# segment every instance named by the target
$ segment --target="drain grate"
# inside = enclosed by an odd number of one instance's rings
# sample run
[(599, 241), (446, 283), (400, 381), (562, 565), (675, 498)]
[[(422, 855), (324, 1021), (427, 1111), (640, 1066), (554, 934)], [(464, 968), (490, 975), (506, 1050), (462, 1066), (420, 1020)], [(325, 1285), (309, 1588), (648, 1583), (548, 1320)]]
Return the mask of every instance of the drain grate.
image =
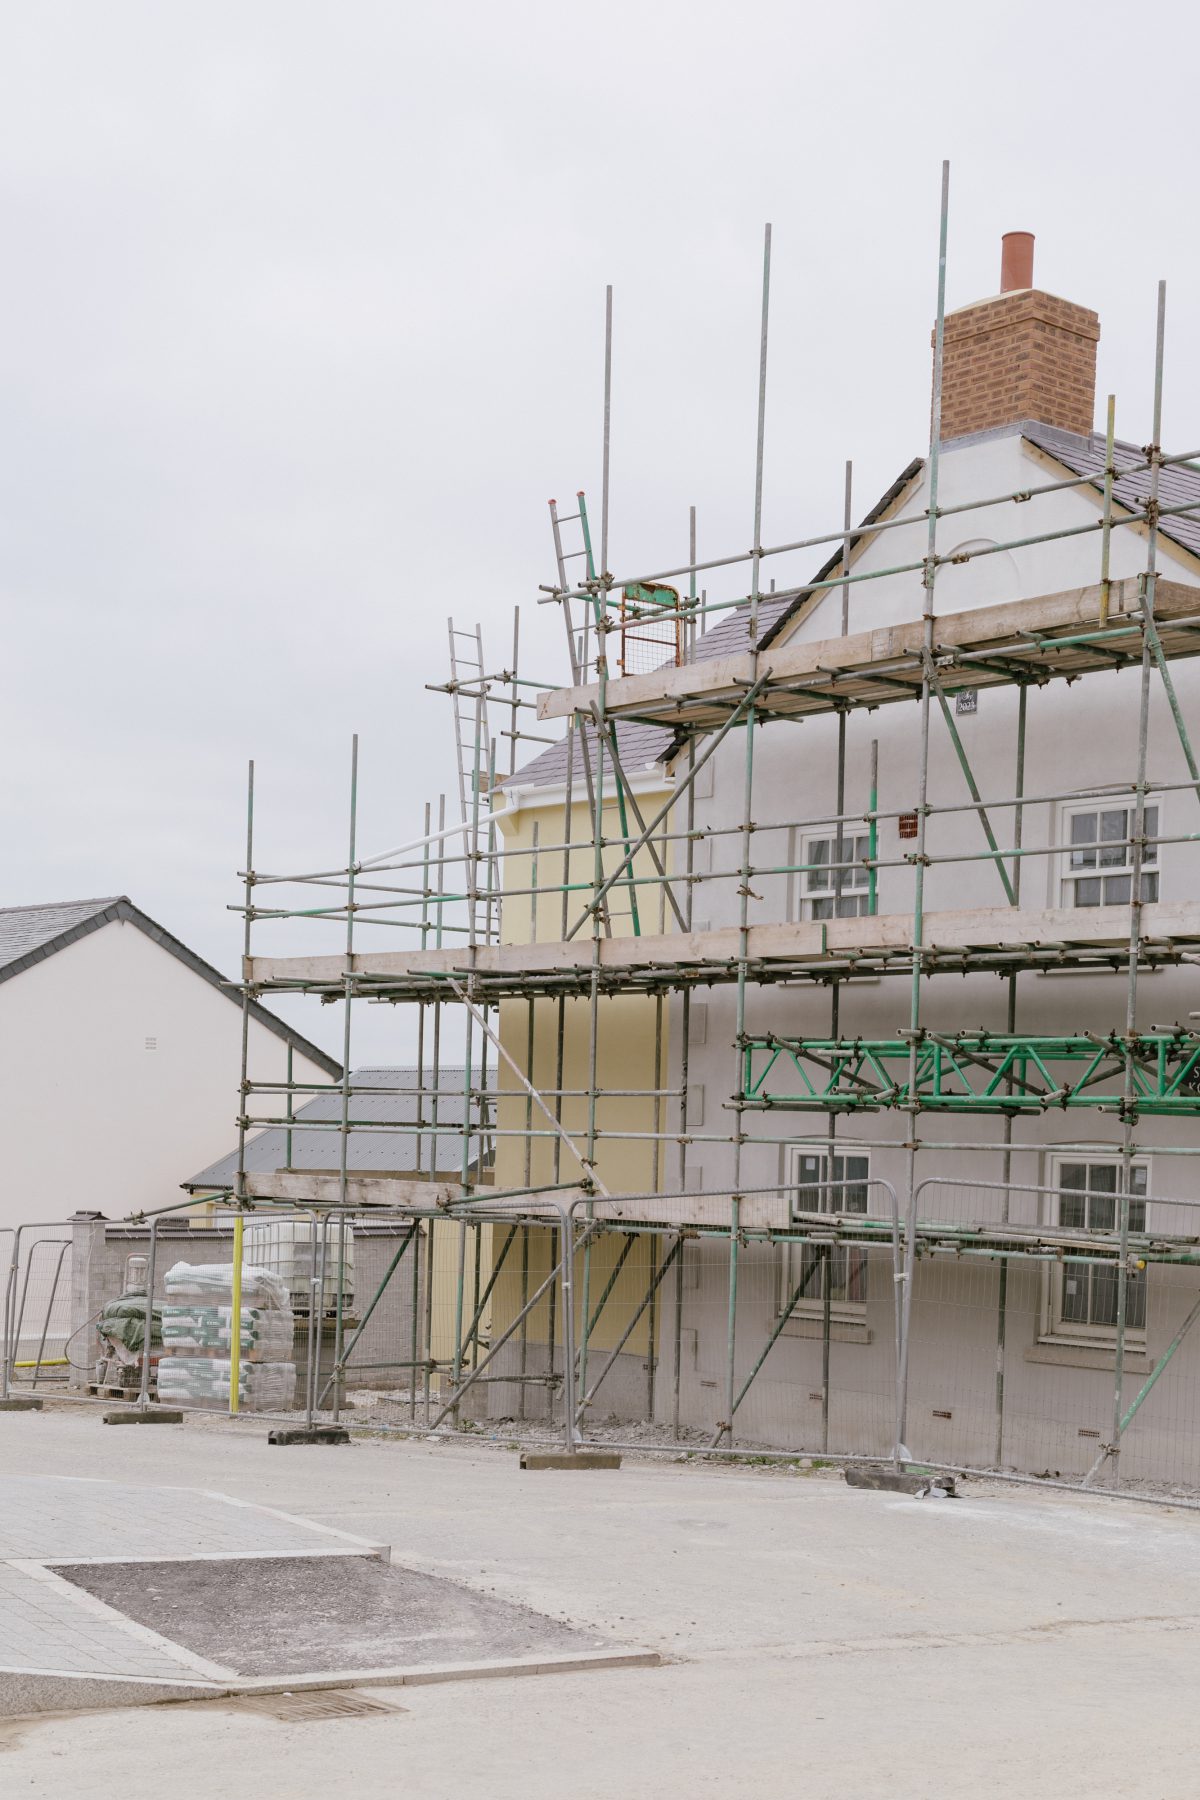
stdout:
[(305, 1722), (408, 1712), (408, 1708), (350, 1691), (316, 1690), (239, 1696), (234, 1703), (238, 1709), (286, 1723)]

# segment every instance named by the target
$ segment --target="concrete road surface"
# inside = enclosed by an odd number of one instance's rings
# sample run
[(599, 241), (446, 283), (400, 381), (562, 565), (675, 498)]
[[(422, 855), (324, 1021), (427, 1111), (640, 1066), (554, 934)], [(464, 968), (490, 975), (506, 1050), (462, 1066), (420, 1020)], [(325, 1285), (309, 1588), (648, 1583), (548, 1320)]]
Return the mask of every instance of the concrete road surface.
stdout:
[(1163, 1800), (1200, 1796), (1200, 1514), (973, 1483), (956, 1503), (849, 1490), (836, 1475), (635, 1462), (614, 1473), (520, 1473), (515, 1455), (480, 1446), (362, 1441), (344, 1449), (267, 1447), (262, 1424), (205, 1421), (176, 1428), (111, 1430), (86, 1408), (52, 1408), (42, 1415), (0, 1415), (0, 1466), (7, 1474), (96, 1476), (129, 1483), (215, 1489), (392, 1547), (395, 1559), (663, 1656), (662, 1666), (376, 1690), (400, 1710), (284, 1723), (241, 1701), (207, 1701), (4, 1721), (0, 1726), (0, 1793), (64, 1800), (115, 1792), (140, 1800), (171, 1792), (196, 1800), (262, 1795), (265, 1800), (551, 1800), (689, 1800), (766, 1795), (867, 1800), (948, 1795)]

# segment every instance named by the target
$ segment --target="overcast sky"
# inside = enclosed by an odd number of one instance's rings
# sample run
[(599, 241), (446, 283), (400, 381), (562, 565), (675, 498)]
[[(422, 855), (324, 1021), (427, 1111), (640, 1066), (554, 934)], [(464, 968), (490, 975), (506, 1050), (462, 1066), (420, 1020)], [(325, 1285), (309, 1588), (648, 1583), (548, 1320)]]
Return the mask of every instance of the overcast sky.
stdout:
[[(775, 228), (764, 537), (779, 542), (838, 522), (846, 457), (862, 511), (925, 444), (941, 157), (951, 158), (950, 306), (996, 291), (1002, 231), (1037, 233), (1036, 282), (1101, 312), (1099, 392), (1116, 391), (1120, 435), (1148, 439), (1156, 279), (1169, 280), (1166, 442), (1179, 451), (1200, 442), (1200, 239), (1195, 228), (1195, 5), (1159, 4), (1146, 31), (1127, 5), (731, 4), (386, 4), (365, 0), (3, 0), (0, 4), (0, 591), (4, 613), (2, 905), (123, 892), (225, 971), (237, 968), (246, 759), (258, 760), (258, 867), (344, 862), (350, 734), (361, 733), (360, 848), (381, 850), (419, 827), (424, 798), (454, 784), (448, 703), (422, 686), (445, 678), (445, 615), (482, 624), (496, 662), (506, 660), (513, 604), (523, 605), (527, 673), (560, 680), (559, 636), (535, 592), (553, 573), (545, 500), (586, 487), (598, 499), (604, 286), (616, 289), (611, 564), (618, 574), (682, 554), (693, 502), (704, 555), (750, 544), (762, 224)], [(402, 1018), (370, 1008), (354, 1060), (401, 1056), (411, 1048)], [(296, 1021), (332, 1049), (341, 1047), (337, 1010), (306, 1006)], [(290, 949), (337, 949), (338, 928), (294, 926)]]

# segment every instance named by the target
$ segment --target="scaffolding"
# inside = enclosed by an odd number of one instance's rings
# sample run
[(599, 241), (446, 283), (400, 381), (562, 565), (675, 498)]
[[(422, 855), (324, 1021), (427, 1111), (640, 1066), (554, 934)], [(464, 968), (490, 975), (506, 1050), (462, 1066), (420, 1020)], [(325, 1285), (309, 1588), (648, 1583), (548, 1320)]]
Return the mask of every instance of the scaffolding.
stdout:
[[(564, 1429), (568, 1443), (586, 1442), (597, 1394), (631, 1344), (644, 1347), (644, 1416), (678, 1446), (686, 1274), (699, 1244), (724, 1259), (719, 1408), (703, 1435), (708, 1453), (738, 1453), (737, 1417), (777, 1342), (807, 1307), (821, 1355), (819, 1427), (797, 1433), (786, 1453), (886, 1454), (908, 1462), (917, 1265), (995, 1270), (995, 1447), (985, 1466), (1005, 1470), (1006, 1324), (1022, 1270), (1067, 1267), (1111, 1297), (1113, 1401), (1087, 1478), (1116, 1487), (1125, 1433), (1200, 1315), (1200, 1297), (1156, 1358), (1138, 1334), (1147, 1267), (1200, 1267), (1200, 1207), (1138, 1190), (1138, 1157), (1195, 1155), (1200, 1138), (1156, 1140), (1156, 1120), (1200, 1118), (1200, 1036), (1191, 1023), (1145, 1024), (1138, 985), (1148, 973), (1200, 963), (1200, 900), (1158, 898), (1153, 879), (1164, 845), (1197, 842), (1200, 832), (1161, 829), (1163, 795), (1200, 796), (1200, 772), (1172, 667), (1200, 651), (1200, 587), (1161, 574), (1162, 533), (1200, 511), (1169, 479), (1198, 458), (1161, 448), (1166, 290), (1158, 288), (1151, 442), (1140, 453), (1118, 443), (1110, 399), (1103, 468), (954, 504), (939, 503), (949, 185), (943, 169), (924, 554), (861, 571), (856, 556), (914, 520), (882, 510), (854, 526), (847, 464), (843, 520), (828, 533), (766, 546), (761, 542), (772, 234), (764, 242), (751, 549), (700, 560), (692, 508), (686, 562), (615, 576), (608, 571), (612, 289), (606, 302), (603, 472), (598, 556), (584, 493), (568, 516), (549, 503), (556, 576), (538, 594), (563, 620), (565, 682), (520, 673), (518, 624), (506, 664), (488, 663), (480, 631), (451, 628), (449, 679), (459, 780), (456, 818), (440, 798), (410, 841), (365, 859), (358, 846), (358, 740), (350, 757), (348, 850), (343, 866), (279, 874), (255, 866), (252, 766), (243, 877), (244, 1003), (286, 993), (344, 1007), (338, 1168), (249, 1173), (244, 1152), (249, 1134), (280, 1123), (299, 1133), (296, 1105), (317, 1087), (256, 1080), (243, 1052), (235, 1208), (305, 1207), (334, 1222), (371, 1214), (415, 1222), (372, 1306), (404, 1256), (423, 1257), (424, 1339), (408, 1358), (426, 1369), (424, 1429), (461, 1422), (468, 1395), (493, 1382), (518, 1395), (512, 1415)], [(1136, 755), (1126, 781), (1080, 784), (1051, 767), (1026, 784), (1029, 694), (1117, 669), (1138, 676)], [(829, 1428), (837, 1284), (867, 1280), (865, 1257), (883, 1260), (894, 1297), (893, 1400), (876, 1448), (838, 1448)], [(407, 1007), (417, 1048), (412, 1163), (403, 1173), (352, 1168), (350, 1142), (379, 1128), (355, 1111), (352, 1018), (362, 1003)], [(1063, 843), (1028, 841), (1032, 809), (1118, 796), (1126, 810), (1123, 834), (1072, 839), (1071, 855), (1120, 856), (1129, 894), (1124, 904), (1028, 907), (1021, 875), (1062, 862)], [(1094, 539), (1094, 581), (965, 610), (938, 611), (939, 584), (951, 565), (1070, 538)], [(755, 750), (761, 731), (825, 715), (837, 724), (832, 809), (764, 819), (756, 813)], [(1116, 1126), (1114, 1186), (1081, 1186), (1068, 1219), (1044, 1186), (1013, 1180), (1018, 1119), (1077, 1117), (1078, 1137), (1053, 1144), (1087, 1158), (1098, 1113)], [(1094, 521), (948, 553), (938, 543), (945, 521), (1071, 491), (1100, 498)], [(916, 799), (883, 805), (875, 742), (866, 793), (851, 799), (848, 735), (880, 708), (912, 709)], [(729, 1128), (704, 1121), (689, 1064), (697, 1007), (730, 989)], [(1116, 1013), (1102, 1033), (1078, 1027), (1066, 986), (1053, 1025), (1021, 1028), (1027, 983), (1050, 970), (1103, 975)], [(992, 688), (1012, 693), (1011, 783), (974, 764), (955, 717)], [(766, 1244), (793, 1259), (769, 1332), (750, 1347), (739, 1336), (739, 1283), (747, 1257)], [(951, 974), (1000, 978), (1007, 1011), (1005, 1028), (948, 1029), (930, 1014), (930, 998)], [(851, 633), (851, 593), (879, 577), (910, 578), (922, 601), (909, 620)], [(887, 1037), (846, 1031), (845, 1003), (867, 982), (907, 988), (907, 1024)], [(997, 905), (936, 911), (927, 906), (930, 869), (994, 869)], [(770, 1114), (800, 1121), (788, 1142), (812, 1153), (806, 1175), (765, 1186), (750, 1179), (750, 1154), (781, 1142)], [(556, 759), (551, 835), (540, 807), (519, 836), (521, 766), (528, 745)], [(826, 590), (841, 595), (840, 635), (772, 639), (771, 623)], [(292, 955), (256, 954), (253, 931), (269, 920), (333, 927), (341, 942)], [(758, 1016), (769, 991), (827, 1001), (826, 1029), (783, 1032)], [(828, 900), (821, 917), (767, 917), (757, 884), (811, 881)], [(1153, 696), (1163, 696), (1187, 779), (1151, 780), (1148, 749)], [(609, 1019), (634, 1004), (642, 1056), (624, 1085), (605, 1062)], [(701, 776), (712, 764), (728, 771), (741, 741), (737, 808), (697, 810)], [(961, 802), (933, 798), (930, 748), (943, 732), (964, 784)], [(449, 1268), (450, 1348), (435, 1356), (429, 1325), (438, 1254)], [(895, 1150), (904, 1176), (894, 1183), (849, 1169), (860, 1148)], [(765, 570), (814, 551), (830, 557), (817, 579), (768, 583)], [(999, 1136), (930, 1135), (949, 1113), (999, 1121)], [(464, 1081), (454, 1121), (439, 1115), (446, 1046)], [(1118, 533), (1145, 542), (1140, 574), (1112, 575)], [(661, 779), (628, 764), (633, 732), (650, 729)], [(979, 827), (973, 847), (938, 846), (938, 820)], [(610, 1174), (620, 1146), (643, 1174), (633, 1185)], [(937, 1172), (941, 1152), (972, 1161), (952, 1183)], [(895, 1136), (861, 1135), (863, 1117), (898, 1120)], [(459, 1144), (458, 1180), (445, 1178), (445, 1141)], [(739, 592), (713, 598), (700, 581), (743, 583)], [(802, 848), (813, 831), (828, 844), (817, 861)], [(904, 880), (907, 908), (879, 909)], [(901, 850), (882, 854), (881, 828), (896, 831)], [(338, 1316), (335, 1365), (351, 1356)], [(956, 1466), (919, 1441), (922, 1461)], [(702, 1179), (723, 1155), (728, 1179)], [(714, 927), (699, 901), (728, 912)]]

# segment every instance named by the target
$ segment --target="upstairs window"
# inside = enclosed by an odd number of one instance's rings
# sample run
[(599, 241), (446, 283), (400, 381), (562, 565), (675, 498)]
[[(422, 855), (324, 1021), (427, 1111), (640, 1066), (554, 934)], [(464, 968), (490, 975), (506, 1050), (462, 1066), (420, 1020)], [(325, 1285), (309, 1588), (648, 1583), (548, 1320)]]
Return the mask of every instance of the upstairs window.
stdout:
[(868, 872), (865, 861), (869, 854), (869, 836), (847, 833), (842, 836), (840, 858), (837, 837), (810, 838), (805, 844), (803, 890), (808, 918), (815, 920), (864, 916), (869, 912)]
[[(1130, 840), (1135, 829), (1136, 810), (1133, 806), (1091, 807), (1068, 810), (1064, 823), (1064, 838), (1068, 846), (1062, 885), (1062, 905), (1072, 907), (1091, 907), (1128, 905), (1131, 899), (1133, 850)], [(1147, 841), (1142, 857), (1141, 900), (1152, 903), (1159, 898), (1158, 844)], [(1157, 838), (1159, 829), (1159, 806), (1145, 806), (1145, 838)]]

